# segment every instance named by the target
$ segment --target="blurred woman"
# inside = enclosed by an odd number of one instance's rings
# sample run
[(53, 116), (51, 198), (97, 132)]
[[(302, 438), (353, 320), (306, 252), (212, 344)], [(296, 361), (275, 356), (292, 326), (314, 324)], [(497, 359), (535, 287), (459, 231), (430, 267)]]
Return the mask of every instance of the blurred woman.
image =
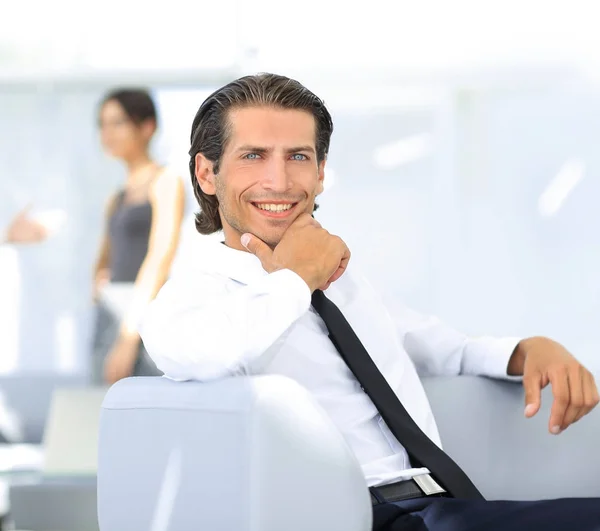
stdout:
[(147, 91), (135, 89), (113, 91), (104, 98), (99, 108), (99, 123), (102, 145), (109, 155), (123, 161), (127, 169), (127, 177), (124, 186), (111, 196), (107, 204), (105, 229), (94, 272), (94, 297), (97, 303), (97, 314), (91, 379), (97, 384), (106, 383), (111, 384), (122, 378), (133, 375), (156, 375), (161, 374), (147, 355), (137, 332), (137, 326), (141, 313), (166, 281), (178, 244), (185, 203), (183, 182), (181, 178), (152, 159), (149, 153), (150, 142), (157, 128), (157, 117), (154, 103)]

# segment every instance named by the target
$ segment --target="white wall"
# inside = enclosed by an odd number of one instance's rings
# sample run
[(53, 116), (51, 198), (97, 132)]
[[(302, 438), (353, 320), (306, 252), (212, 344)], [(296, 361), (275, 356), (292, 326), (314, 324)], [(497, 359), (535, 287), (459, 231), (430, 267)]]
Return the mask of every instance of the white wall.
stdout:
[[(424, 311), (436, 313), (459, 328), (473, 334), (547, 334), (565, 343), (573, 352), (600, 373), (600, 332), (597, 325), (600, 315), (600, 248), (595, 227), (599, 226), (600, 160), (596, 146), (600, 133), (600, 94), (592, 86), (555, 85), (550, 87), (459, 93), (428, 110), (387, 112), (338, 116), (331, 161), (336, 173), (336, 185), (323, 200), (319, 216), (350, 240), (355, 257), (363, 262), (374, 281), (393, 300), (406, 302)], [(377, 145), (395, 140), (425, 133), (432, 134), (431, 151), (423, 157), (384, 171), (375, 166), (372, 155)], [(552, 193), (558, 200), (549, 205), (539, 199)]]

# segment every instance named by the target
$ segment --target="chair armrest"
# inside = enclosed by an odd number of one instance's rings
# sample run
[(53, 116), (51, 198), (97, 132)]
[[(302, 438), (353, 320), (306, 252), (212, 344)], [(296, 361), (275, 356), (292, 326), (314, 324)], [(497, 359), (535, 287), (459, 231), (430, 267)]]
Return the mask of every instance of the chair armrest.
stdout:
[(215, 531), (247, 530), (276, 531), (368, 531), (371, 527), (372, 512), (369, 494), (360, 466), (342, 436), (310, 394), (294, 381), (280, 376), (234, 377), (210, 383), (174, 382), (164, 378), (130, 378), (119, 382), (108, 391), (103, 404), (100, 423), (98, 475), (98, 511), (101, 531), (147, 531), (158, 527), (180, 531), (204, 529)]
[(600, 410), (595, 410), (558, 436), (551, 435), (548, 431), (549, 416), (553, 399), (550, 387), (543, 390), (541, 410), (531, 419), (524, 418), (525, 403), (523, 386), (519, 383), (469, 376), (424, 378), (423, 380), (439, 429), (444, 448), (465, 470), (488, 499), (532, 500), (565, 497), (600, 497)]

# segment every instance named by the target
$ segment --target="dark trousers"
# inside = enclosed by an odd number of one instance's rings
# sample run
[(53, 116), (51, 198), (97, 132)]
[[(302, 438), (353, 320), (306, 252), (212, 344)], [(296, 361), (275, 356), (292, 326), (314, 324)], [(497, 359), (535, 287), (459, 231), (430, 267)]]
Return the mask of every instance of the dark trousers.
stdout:
[(504, 501), (476, 501), (447, 498), (420, 498), (411, 500), (376, 505), (373, 509), (374, 515), (373, 531), (538, 531), (600, 531), (600, 498), (573, 498), (528, 502)]

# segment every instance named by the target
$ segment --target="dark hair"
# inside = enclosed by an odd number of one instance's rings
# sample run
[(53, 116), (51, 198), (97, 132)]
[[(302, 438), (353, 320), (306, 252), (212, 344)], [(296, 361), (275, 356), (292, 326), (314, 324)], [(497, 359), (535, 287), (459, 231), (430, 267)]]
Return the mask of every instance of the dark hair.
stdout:
[(115, 101), (120, 104), (129, 119), (138, 125), (148, 120), (151, 120), (157, 123), (157, 114), (154, 102), (148, 91), (143, 89), (132, 88), (128, 89), (118, 89), (110, 91), (103, 99), (100, 106), (100, 110), (108, 101)]
[(189, 165), (194, 194), (202, 210), (196, 216), (195, 224), (198, 231), (203, 234), (210, 234), (223, 229), (218, 210), (217, 196), (204, 194), (195, 176), (195, 156), (200, 153), (213, 163), (213, 172), (218, 174), (223, 152), (230, 133), (227, 113), (234, 108), (253, 106), (270, 106), (278, 108), (306, 110), (314, 116), (316, 124), (316, 143), (317, 159), (319, 163), (327, 157), (333, 126), (332, 118), (321, 99), (297, 81), (280, 75), (265, 73), (240, 78), (215, 91), (201, 105), (193, 121), (191, 135), (190, 161)]

